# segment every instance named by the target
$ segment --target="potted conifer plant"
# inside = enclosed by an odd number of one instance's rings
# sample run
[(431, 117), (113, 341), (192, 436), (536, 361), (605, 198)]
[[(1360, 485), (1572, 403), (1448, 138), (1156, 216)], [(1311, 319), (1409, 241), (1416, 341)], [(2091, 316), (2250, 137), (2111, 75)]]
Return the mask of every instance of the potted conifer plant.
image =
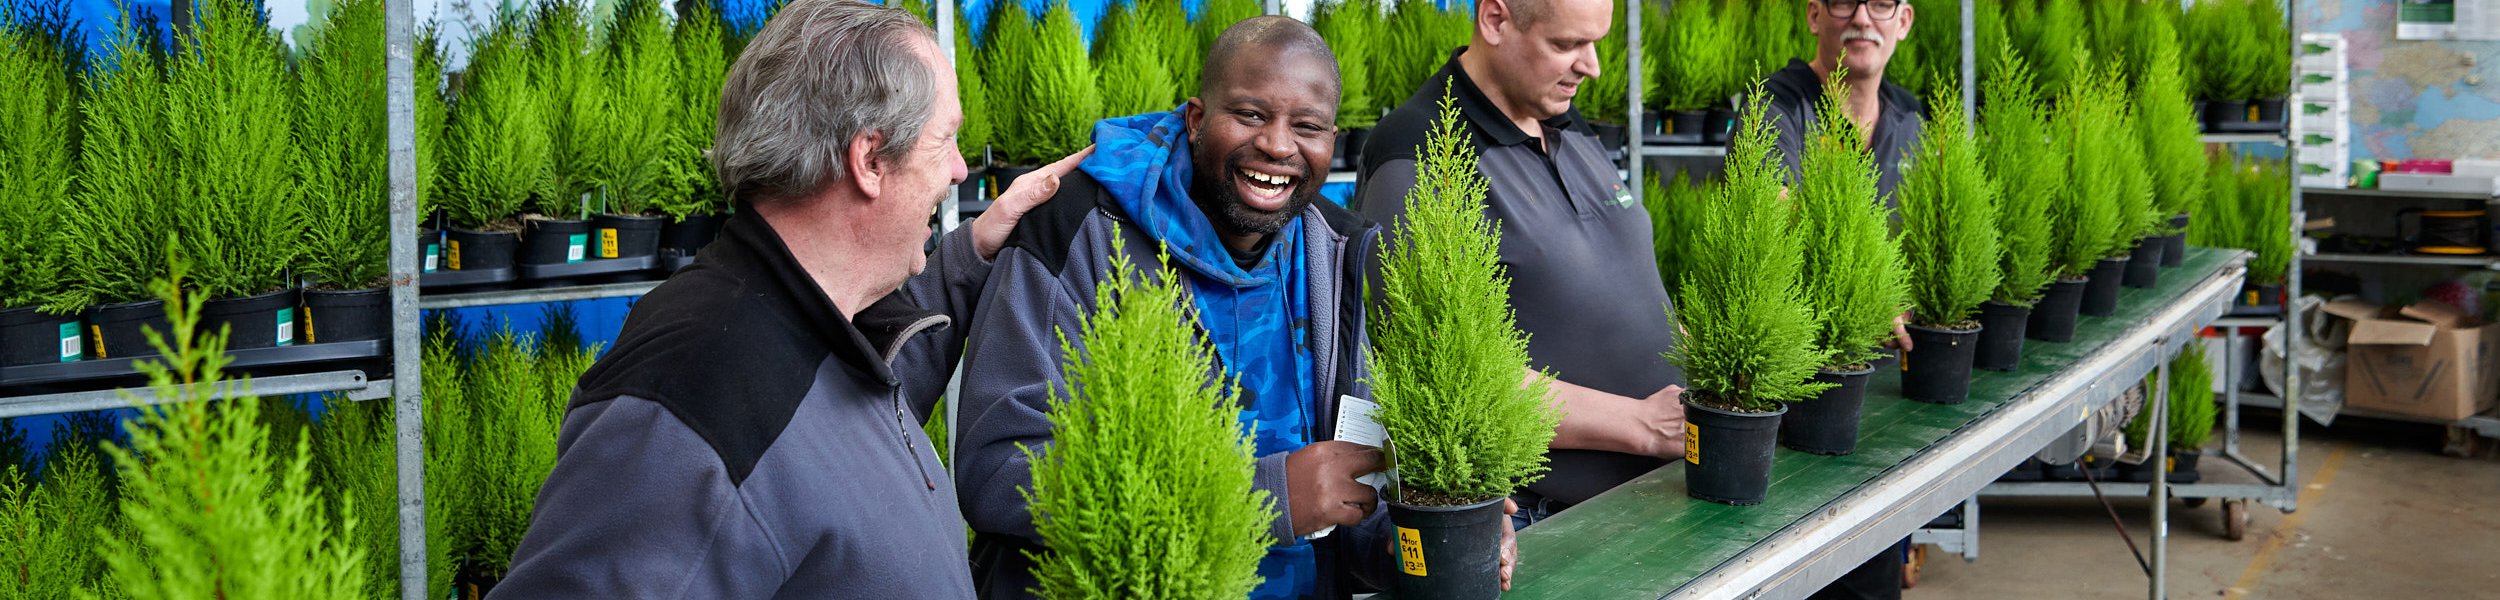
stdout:
[[(2143, 143), (2147, 167), (2154, 185), (2156, 214), (2168, 220), (2155, 234), (2160, 241), (2157, 264), (2172, 268), (2183, 263), (2190, 210), (2205, 194), (2205, 177), (2201, 157), (2204, 150), (2188, 90), (2177, 38), (2163, 19), (2147, 18), (2148, 29), (2139, 36), (2150, 59), (2139, 79), (2136, 130)], [(2157, 14), (2159, 10), (2149, 9), (2142, 12)]]
[(606, 32), (606, 44), (593, 59), (605, 62), (606, 80), (596, 83), (600, 89), (597, 107), (607, 126), (596, 130), (594, 174), (600, 208), (590, 219), (589, 259), (597, 261), (625, 261), (611, 266), (616, 269), (645, 268), (655, 262), (661, 229), (667, 219), (658, 208), (675, 191), (667, 182), (668, 170), (664, 161), (673, 131), (679, 123), (678, 61), (667, 16), (660, 11), (658, 0), (626, 0), (619, 4)]
[(1653, 248), (1662, 280), (1672, 296), (1680, 283), (1684, 260), (1692, 251), (1687, 246), (1700, 226), (1701, 204), (1709, 200), (1710, 192), (1707, 185), (1696, 185), (1688, 172), (1678, 171), (1671, 183), (1661, 185), (1657, 171), (1649, 171), (1645, 177), (1646, 181), (1642, 201), (1651, 218), (1653, 234)]
[[(2064, 146), (2050, 125), (2037, 88), (2033, 85), (2027, 62), (2001, 45), (1989, 76), (1982, 79), (1990, 102), (1985, 106), (1986, 118), (1981, 121), (1981, 144), (1991, 180), (1997, 183), (1997, 227), (2001, 242), (2000, 279), (1994, 298), (1980, 305), (1981, 334), (1974, 356), (1974, 368), (2008, 372), (2019, 367), (2028, 323), (2035, 308), (2044, 302), (2056, 278), (2050, 264), (2056, 236), (2053, 204), (2061, 199), (2066, 184)], [(2066, 284), (2068, 299), (2080, 298), (2081, 282)]]
[(2289, 196), (2289, 172), (2283, 161), (2256, 161), (2254, 166), (2238, 170), (2240, 234), (2241, 247), (2254, 253), (2247, 265), (2245, 300), (2248, 304), (2271, 307), (2278, 312), (2287, 302), (2283, 290), (2287, 279), (2294, 242), (2290, 229)]
[[(2150, 175), (2147, 148), (2139, 142), (2130, 125), (2122, 122), (2121, 129), (2110, 134), (2120, 139), (2113, 156), (2117, 161), (2118, 174), (2124, 178), (2119, 182), (2117, 199), (2122, 225), (2114, 242), (2123, 251), (2116, 257), (2122, 259), (2120, 283), (2125, 288), (2150, 288), (2157, 285), (2163, 243), (2161, 236), (2170, 221), (2170, 214), (2162, 213), (2155, 199), (2155, 182)], [(2133, 103), (2122, 100), (2123, 114), (2131, 120), (2136, 116)], [(2098, 299), (2087, 289), (2087, 314), (2099, 314), (2090, 311)], [(2114, 312), (2117, 295), (2114, 290), (2106, 294), (2110, 310)], [(2124, 99), (2125, 89), (2113, 90), (2114, 95)]]
[[(1369, 131), (1378, 121), (1384, 99), (1371, 91), (1374, 81), (1369, 69), (1382, 42), (1383, 16), (1380, 0), (1340, 0), (1321, 4), (1314, 12), (1313, 25), (1331, 50), (1337, 62), (1342, 87), (1336, 118), (1337, 136), (1331, 170), (1352, 171), (1361, 169), (1360, 154), (1369, 137)], [(1194, 96), (1196, 90), (1180, 90), (1184, 94)], [(1601, 40), (1601, 62), (1604, 50)], [(1583, 90), (1583, 98), (1590, 92)]]
[(2247, 131), (2250, 95), (2255, 92), (2253, 82), (2265, 59), (2257, 54), (2261, 45), (2256, 26), (2242, 21), (2249, 15), (2251, 0), (2207, 0), (2189, 4), (2183, 16), (2183, 38), (2191, 43), (2186, 61), (2196, 66), (2195, 92), (2204, 102), (2201, 119), (2207, 131), (2226, 132)]
[(445, 145), (449, 122), (448, 105), (444, 98), (444, 52), (439, 26), (429, 25), (418, 33), (414, 70), (415, 102), (415, 156), (419, 229), (416, 243), (419, 253), (419, 273), (434, 273), (442, 268), (444, 218), (437, 202), (445, 177), (444, 163), (449, 152)]
[(627, 119), (612, 107), (609, 66), (591, 39), (589, 9), (581, 0), (540, 0), (527, 32), (528, 72), (536, 90), (531, 100), (544, 106), (551, 158), (546, 181), (529, 203), (521, 221), (522, 229), (516, 262), (532, 271), (593, 259), (590, 216), (598, 204), (599, 182), (610, 168), (607, 144)]
[[(2056, 254), (2062, 281), (2083, 277), (2083, 292), (2077, 306), (2082, 314), (2107, 315), (2115, 311), (2118, 287), (2133, 226), (2123, 205), (2127, 176), (2118, 154), (2134, 145), (2131, 139), (2114, 135), (2123, 125), (2123, 100), (2115, 96), (2114, 87), (2100, 82), (2098, 70), (2086, 72), (2087, 81), (2078, 82), (2058, 104), (2058, 128), (2067, 132), (2070, 183), (2065, 200), (2060, 204), (2059, 241)], [(2029, 328), (2039, 330), (2036, 339), (2065, 342), (2072, 336), (2072, 322), (2061, 309), (2054, 312), (2037, 312)]]
[[(706, 154), (713, 145), (721, 89), (730, 60), (726, 52), (724, 26), (709, 2), (693, 2), (679, 17), (671, 38), (678, 59), (677, 116), (662, 161), (664, 190), (655, 200), (655, 208), (668, 217), (661, 227), (658, 244), (664, 271), (673, 271), (692, 263), (696, 253), (713, 239), (726, 217), (727, 200)], [(968, 148), (980, 148), (988, 142), (986, 111), (975, 110), (986, 98), (975, 71), (970, 69), (966, 28), (958, 28), (957, 76), (973, 71), (974, 78), (959, 88), (966, 112), (961, 141)]]
[(1647, 50), (1655, 50), (1659, 57), (1644, 62), (1653, 67), (1649, 89), (1658, 92), (1655, 96), (1645, 94), (1662, 113), (1657, 129), (1648, 133), (1660, 136), (1657, 143), (1676, 145), (1699, 145), (1707, 142), (1708, 111), (1721, 97), (1715, 97), (1722, 63), (1712, 57), (1729, 51), (1713, 5), (1707, 2), (1677, 2), (1665, 10), (1663, 21), (1657, 21), (1655, 41)]
[(2044, 88), (2046, 96), (2053, 104), (2076, 92), (2087, 76), (2093, 62), (2089, 52), (2088, 23), (2078, 0), (2047, 0), (2040, 4), (2037, 14), (2037, 25), (2026, 28), (2030, 35), (2026, 55), (2033, 61), (2038, 84)]
[(151, 29), (142, 30), (125, 20), (105, 51), (104, 61), (119, 68), (94, 72), (85, 81), (77, 175), (78, 187), (55, 242), (64, 246), (62, 285), (46, 303), (42, 311), (58, 315), (81, 311), (88, 338), (82, 341), (88, 359), (106, 359), (153, 355), (154, 351), (142, 330), (168, 331), (164, 308), (146, 287), (163, 273), (176, 232), (172, 194), (171, 147), (165, 143), (168, 95), (162, 55), (158, 54)]
[(1981, 303), (1991, 298), (2003, 281), (1995, 186), (1981, 165), (1981, 150), (1957, 104), (1950, 100), (1960, 96), (1957, 86), (1944, 86), (1930, 102), (1940, 114), (1925, 129), (1914, 161), (1919, 167), (1904, 175), (1900, 197), (1902, 250), (1910, 267), (1910, 294), (1915, 314), (1908, 326), (1912, 344), (1903, 357), (1903, 393), (1912, 400), (1948, 404), (1964, 402), (1983, 324), (1976, 320)]
[[(1808, 398), (1832, 386), (1810, 380), (1830, 356), (1815, 347), (1816, 319), (1803, 291), (1804, 243), (1791, 223), (1795, 211), (1781, 193), (1784, 168), (1774, 154), (1774, 130), (1764, 117), (1766, 102), (1749, 102), (1730, 154), (1726, 182), (1700, 212), (1701, 226), (1693, 233), (1673, 315), (1685, 336), (1665, 357), (1683, 369), (1691, 388), (1681, 398), (1687, 412), (1685, 471), (1688, 496), (1731, 505), (1757, 504), (1765, 498), (1783, 402)], [(1747, 97), (1760, 97), (1758, 85)]]
[[(48, 297), (61, 291), (67, 241), (58, 239), (64, 214), (72, 208), (71, 193), (77, 166), (72, 131), (78, 124), (79, 96), (70, 77), (72, 58), (58, 36), (67, 31), (57, 24), (48, 30), (28, 23), (0, 25), (0, 88), (10, 92), (0, 96), (0, 367), (76, 361), (84, 357), (80, 322), (74, 309), (47, 311), (40, 309)], [(0, 8), (0, 21), (20, 18), (12, 9)]]
[(2243, 0), (2245, 9), (2243, 20), (2255, 41), (2252, 50), (2255, 67), (2251, 73), (2247, 84), (2249, 104), (2248, 130), (2263, 132), (2282, 132), (2287, 124), (2285, 108), (2292, 84), (2291, 63), (2291, 36), (2281, 0)]
[(1237, 392), (1231, 384), (1207, 385), (1214, 358), (1195, 332), (1186, 285), (1167, 267), (1150, 280), (1122, 255), (1114, 255), (1111, 275), (1095, 291), (1096, 312), (1084, 319), (1076, 336), (1060, 331), (1066, 387), (1053, 386), (1048, 414), (1053, 441), (1046, 447), (1023, 448), (1032, 467), (1032, 486), (1023, 492), (1046, 550), (1032, 558), (1040, 595), (1053, 598), (1210, 598), (1247, 596), (1260, 581), (1258, 565), (1272, 541), (1266, 532), (1279, 500), (1254, 487), (1254, 445), (1238, 421)]
[[(1610, 157), (1619, 162), (1624, 155), (1621, 151), (1629, 141), (1626, 121), (1630, 73), (1625, 64), (1628, 58), (1627, 28), (1623, 1), (1617, 0), (1614, 10), (1616, 15), (1608, 32), (1593, 43), (1600, 66), (1600, 75), (1582, 81), (1573, 100), (1575, 109), (1586, 118)], [(1649, 97), (1655, 87), (1644, 87), (1644, 98)], [(1655, 62), (1644, 55), (1645, 62)]]
[(518, 248), (519, 211), (534, 196), (554, 193), (549, 187), (554, 154), (547, 117), (548, 105), (536, 96), (540, 88), (531, 83), (530, 66), (518, 27), (509, 19), (498, 19), (494, 28), (475, 42), (460, 96), (451, 113), (451, 129), (447, 137), (448, 161), (443, 197), (435, 203), (445, 211), (447, 220), (442, 265), (448, 271), (474, 273), (470, 278), (490, 283), (510, 280)]
[(184, 49), (180, 59), (169, 62), (170, 96), (166, 124), (173, 153), (175, 221), (185, 241), (180, 248), (192, 266), (191, 284), (211, 297), (201, 312), (210, 331), (229, 328), (229, 348), (240, 350), (293, 344), (298, 291), (288, 273), (304, 235), (298, 185), (290, 173), (298, 167), (297, 150), (289, 111), (245, 108), (289, 106), (289, 78), (283, 47), (254, 0), (214, 0), (201, 4), (195, 26), (181, 35)]
[(1523, 387), (1518, 380), (1527, 363), (1526, 336), (1517, 329), (1508, 301), (1510, 281), (1500, 263), (1498, 229), (1485, 213), (1487, 187), (1452, 95), (1445, 94), (1421, 152), (1417, 186), (1406, 195), (1407, 213), (1382, 255), (1382, 284), (1370, 316), (1370, 366), (1379, 422), (1388, 435), (1386, 454), (1396, 482), (1389, 500), (1390, 519), (1400, 530), (1400, 567), (1392, 589), (1402, 598), (1494, 598), (1500, 594), (1499, 560), (1506, 496), (1542, 475), (1546, 451), (1561, 415), (1547, 404), (1553, 392), (1542, 380)]
[[(960, 103), (964, 121), (957, 134), (958, 149), (968, 165), (967, 179), (958, 188), (960, 206), (988, 200), (991, 193), (983, 188), (990, 164), (989, 149), (994, 131), (989, 103), (990, 93), (980, 69), (980, 51), (973, 45), (969, 27), (959, 27), (955, 28), (955, 51), (952, 68), (957, 81)], [(691, 57), (682, 58), (684, 69), (693, 70), (700, 65)], [(679, 35), (684, 38), (687, 27), (681, 24)], [(717, 36), (717, 22), (712, 27)], [(967, 22), (959, 15), (958, 22)], [(696, 75), (688, 74), (690, 81)]]
[(1155, 31), (1145, 8), (1133, 5), (1115, 5), (1101, 23), (1092, 53), (1101, 92), (1099, 119), (1169, 111), (1174, 108), (1173, 98), (1177, 89), (1167, 65), (1161, 62), (1164, 52), (1160, 38), (1167, 33)]
[(1909, 286), (1901, 248), (1891, 239), (1890, 210), (1877, 195), (1877, 172), (1857, 126), (1841, 111), (1849, 96), (1844, 86), (1831, 85), (1817, 107), (1818, 116), (1804, 148), (1796, 200), (1798, 236), (1804, 243), (1803, 289), (1809, 307), (1816, 316), (1815, 349), (1827, 357), (1813, 381), (1832, 385), (1811, 399), (1789, 404), (1779, 424), (1779, 439), (1785, 447), (1815, 454), (1840, 455), (1855, 451), (1860, 411), (1873, 362), (1884, 354), (1879, 349), (1904, 309)]
[(2201, 478), (2198, 469), (2204, 445), (2209, 441), (2216, 422), (2217, 410), (2212, 391), (2213, 378), (2205, 347), (2200, 343), (2189, 343), (2171, 364), (2168, 401), (2168, 436), (2166, 470), (2172, 483), (2192, 483)]
[(992, 86), (991, 108), (1005, 129), (999, 129), (1006, 164), (993, 166), (991, 189), (1003, 191), (1037, 166), (1076, 152), (1090, 144), (1093, 124), (1102, 114), (1102, 93), (1082, 34), (1073, 12), (1065, 3), (1055, 3), (1036, 24), (1021, 7), (1010, 6), (991, 26), (995, 44), (984, 55), (996, 59), (986, 73), (1017, 73), (1026, 78), (1022, 84)]
[(307, 343), (383, 340), (389, 333), (387, 262), (388, 194), (385, 113), (383, 15), (381, 3), (371, 0), (348, 0), (335, 6), (323, 26), (307, 41), (308, 55), (299, 62), (301, 80), (295, 102), (297, 135), (305, 158), (297, 163), (305, 221), (298, 270), (307, 278), (301, 333)]

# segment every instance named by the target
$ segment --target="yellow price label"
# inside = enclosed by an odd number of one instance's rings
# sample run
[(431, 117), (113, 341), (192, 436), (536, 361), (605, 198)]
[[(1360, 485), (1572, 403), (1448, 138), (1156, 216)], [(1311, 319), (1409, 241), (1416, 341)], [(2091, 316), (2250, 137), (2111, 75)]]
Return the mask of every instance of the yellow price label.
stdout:
[(448, 241), (446, 245), (445, 256), (445, 260), (450, 270), (462, 270), (461, 251), (461, 242), (456, 239)]
[(1398, 526), (1399, 548), (1402, 569), (1405, 574), (1416, 576), (1429, 576), (1419, 533), (1414, 529)]
[(1686, 438), (1684, 442), (1685, 454), (1685, 459), (1689, 464), (1699, 465), (1699, 427), (1694, 423), (1688, 421), (1685, 426), (1686, 432)]
[(600, 233), (600, 251), (599, 255), (603, 258), (615, 258), (619, 257), (618, 244), (618, 236), (617, 229), (611, 228), (601, 228)]
[(90, 325), (90, 329), (93, 339), (93, 346), (97, 359), (105, 359), (110, 358), (101, 331), (100, 326), (94, 325)]

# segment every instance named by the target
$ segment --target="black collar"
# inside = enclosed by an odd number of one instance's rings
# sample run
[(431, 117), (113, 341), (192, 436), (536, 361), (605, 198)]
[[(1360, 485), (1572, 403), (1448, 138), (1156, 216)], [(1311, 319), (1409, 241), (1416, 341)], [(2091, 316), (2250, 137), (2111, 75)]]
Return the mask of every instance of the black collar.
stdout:
[(854, 319), (844, 317), (833, 301), (800, 264), (781, 237), (748, 203), (741, 202), (723, 229), (719, 241), (707, 247), (706, 257), (714, 268), (729, 270), (733, 276), (749, 281), (752, 289), (777, 291), (773, 300), (784, 308), (844, 363), (874, 375), (890, 385), (897, 383), (889, 362), (912, 335), (951, 323), (947, 316), (915, 306), (901, 293), (889, 294), (861, 310)]
[[(1469, 48), (1462, 46), (1452, 51), (1450, 57), (1427, 85), (1436, 103), (1442, 87), (1431, 85), (1443, 81), (1455, 89), (1455, 100), (1463, 116), (1495, 146), (1514, 146), (1524, 144), (1535, 138), (1522, 130), (1495, 104), (1467, 74), (1459, 58)], [(1580, 128), (1581, 118), (1575, 107), (1562, 114), (1542, 122), (1548, 129), (1560, 131)]]

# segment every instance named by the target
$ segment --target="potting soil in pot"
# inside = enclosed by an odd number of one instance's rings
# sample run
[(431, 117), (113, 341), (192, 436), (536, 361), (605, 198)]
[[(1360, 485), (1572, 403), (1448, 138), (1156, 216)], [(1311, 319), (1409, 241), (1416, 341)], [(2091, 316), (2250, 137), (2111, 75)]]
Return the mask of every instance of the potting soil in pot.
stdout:
[(87, 311), (84, 320), (88, 328), (87, 348), (89, 357), (95, 359), (108, 359), (153, 356), (159, 354), (142, 331), (148, 328), (161, 333), (171, 331), (161, 301), (148, 300), (139, 302), (93, 306)]
[(1765, 498), (1781, 418), (1787, 409), (1766, 413), (1740, 413), (1694, 403), (1688, 395), (1684, 402), (1687, 418), (1685, 466), (1687, 494), (1694, 498), (1731, 505), (1757, 505)]
[(2118, 306), (2124, 273), (2128, 258), (2101, 258), (2091, 272), (2090, 279), (2086, 285), (2079, 314), (2089, 316), (2114, 316)]
[(2165, 243), (2161, 237), (2143, 237), (2132, 251), (2123, 274), (2122, 284), (2127, 288), (2148, 289), (2157, 286), (2161, 263), (2164, 259)]
[(1781, 445), (1791, 449), (1818, 455), (1844, 455), (1853, 453), (1857, 444), (1862, 407), (1867, 384), (1875, 371), (1871, 366), (1838, 372), (1827, 369), (1819, 372), (1813, 377), (1815, 382), (1836, 384), (1809, 400), (1786, 404), (1786, 414), (1779, 419), (1779, 439)]
[(2003, 371), (2015, 371), (2021, 363), (2023, 341), (2032, 312), (2031, 308), (1989, 301), (1981, 304), (1980, 319), (1982, 328), (1974, 355), (1973, 366), (1980, 370)]
[(595, 258), (602, 259), (629, 258), (652, 256), (657, 253), (661, 228), (667, 217), (628, 215), (599, 215), (592, 220), (591, 225), (595, 239)]
[(1393, 590), (1398, 598), (1491, 599), (1501, 596), (1499, 569), (1501, 534), (1507, 517), (1502, 511), (1503, 496), (1455, 507), (1416, 506), (1395, 502), (1389, 503), (1390, 519), (1397, 532), (1398, 564)]
[(295, 340), (297, 289), (290, 288), (247, 297), (216, 299), (205, 302), (201, 310), (202, 324), (208, 332), (227, 331), (227, 349), (240, 350), (293, 345)]
[(1911, 349), (1904, 353), (1902, 383), (1904, 396), (1912, 400), (1940, 404), (1958, 404), (1966, 400), (1981, 328), (1973, 322), (1968, 330), (1951, 330), (1912, 325), (1908, 327), (1911, 340)]
[(43, 313), (33, 307), (0, 311), (0, 366), (19, 366), (77, 361), (84, 357), (84, 337), (78, 315), (51, 315)]
[(376, 340), (386, 339), (389, 333), (390, 312), (388, 287), (358, 290), (309, 290), (304, 293), (303, 340), (306, 344)]
[(2026, 326), (2026, 334), (2029, 339), (2057, 343), (2070, 342), (2074, 336), (2083, 294), (2089, 282), (2083, 279), (2069, 281), (2057, 281), (2048, 286), (2043, 296), (2034, 306)]

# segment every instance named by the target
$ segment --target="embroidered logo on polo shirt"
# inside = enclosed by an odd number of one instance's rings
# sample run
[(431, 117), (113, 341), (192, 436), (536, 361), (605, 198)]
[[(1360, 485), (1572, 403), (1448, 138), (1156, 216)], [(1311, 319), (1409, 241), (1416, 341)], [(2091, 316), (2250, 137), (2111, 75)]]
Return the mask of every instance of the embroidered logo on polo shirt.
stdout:
[(1614, 201), (1618, 208), (1628, 208), (1634, 205), (1634, 201), (1628, 189), (1620, 184), (1616, 184), (1613, 189)]

